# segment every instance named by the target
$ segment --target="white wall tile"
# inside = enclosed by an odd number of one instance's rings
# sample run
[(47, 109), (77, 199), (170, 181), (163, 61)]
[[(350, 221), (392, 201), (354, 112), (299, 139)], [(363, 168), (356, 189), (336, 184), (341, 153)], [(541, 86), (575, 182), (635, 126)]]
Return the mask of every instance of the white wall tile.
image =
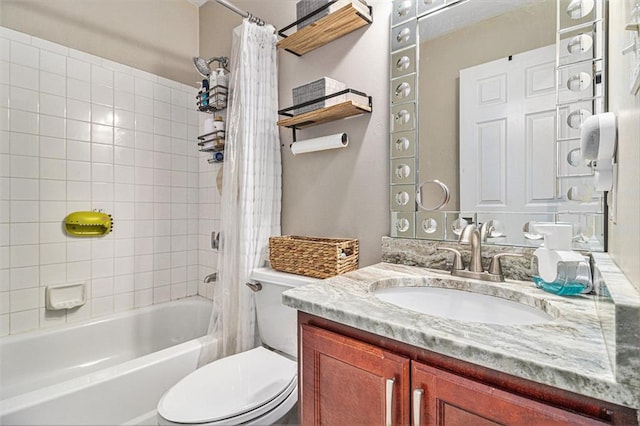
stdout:
[(85, 201), (87, 202), (91, 200), (91, 183), (87, 182), (67, 181), (67, 200), (74, 201)]
[(49, 179), (66, 180), (66, 160), (55, 159), (45, 158), (40, 158), (40, 179)]
[(65, 119), (58, 117), (42, 115), (40, 117), (40, 132), (39, 132), (41, 136), (47, 136), (59, 138), (65, 138)]
[(91, 161), (91, 153), (90, 151), (91, 145), (89, 142), (85, 141), (67, 140), (67, 160)]
[(10, 78), (11, 74), (10, 69), (11, 71), (11, 67), (9, 62), (5, 61), (0, 61), (0, 83), (3, 84), (9, 85), (11, 82)]
[(0, 60), (5, 61), (10, 61), (10, 46), (11, 42), (9, 39), (0, 37)]
[(152, 99), (147, 97), (141, 96), (136, 95), (134, 103), (135, 103), (134, 108), (135, 113), (153, 116), (154, 103)]
[(113, 140), (114, 130), (112, 126), (110, 126), (99, 124), (91, 124), (91, 138), (92, 142), (103, 144), (109, 144), (109, 145), (113, 144)]
[(0, 131), (6, 131), (10, 129), (9, 109), (7, 108), (0, 108)]
[[(113, 183), (92, 182), (91, 186), (92, 190), (92, 200), (96, 201), (107, 202), (114, 202), (114, 187)], [(93, 208), (98, 208), (97, 206)]]
[(41, 92), (53, 94), (60, 96), (66, 96), (66, 77), (61, 75), (46, 71), (40, 71), (40, 88)]
[(134, 93), (134, 77), (130, 74), (120, 71), (116, 71), (114, 77), (114, 85), (116, 90), (122, 91), (130, 93)]
[[(142, 96), (153, 99), (154, 95), (154, 86), (153, 82), (145, 78), (141, 77), (135, 76), (134, 83), (134, 91), (137, 96)], [(134, 72), (134, 75), (139, 74)]]
[(44, 265), (47, 264), (58, 264), (63, 263), (67, 261), (66, 252), (66, 243), (51, 243), (47, 244), (40, 244), (40, 264)]
[(66, 182), (61, 180), (41, 180), (39, 185), (40, 189), (40, 200), (49, 201), (62, 201), (66, 199)]
[(143, 272), (134, 274), (134, 285), (136, 291), (140, 290), (149, 289), (153, 288), (154, 276), (153, 272)]
[[(10, 290), (20, 290), (30, 288), (35, 288), (39, 287), (39, 266), (31, 266), (33, 267), (15, 268), (10, 269)], [(9, 285), (9, 280), (7, 280), (6, 284)]]
[(91, 287), (91, 291), (92, 297), (98, 298), (113, 295), (114, 289), (114, 280), (113, 276), (102, 278), (96, 278), (92, 279)]
[(165, 103), (171, 103), (171, 89), (165, 85), (157, 83), (155, 84), (154, 85), (154, 99), (158, 100)]
[(143, 290), (135, 291), (134, 295), (135, 299), (135, 307), (141, 307), (148, 306), (153, 304), (153, 293), (152, 289)]
[(60, 221), (66, 216), (67, 212), (66, 205), (66, 201), (39, 201), (39, 221), (43, 222), (47, 222)]
[(11, 201), (10, 205), (11, 211), (11, 220), (13, 223), (26, 222), (39, 222), (39, 201)]
[(114, 95), (114, 104), (115, 108), (122, 109), (128, 111), (134, 111), (135, 107), (134, 95), (131, 93), (119, 90), (115, 90)]
[(91, 105), (89, 102), (68, 98), (67, 101), (67, 113), (66, 118), (83, 121), (91, 121)]
[(154, 101), (153, 113), (154, 117), (166, 120), (171, 120), (171, 105), (167, 103), (159, 101)]
[(10, 184), (11, 198), (14, 200), (39, 200), (39, 183), (37, 179), (33, 179), (15, 178), (12, 177), (10, 180)]
[(67, 264), (51, 264), (49, 265), (44, 265), (40, 266), (40, 286), (52, 285), (57, 284), (65, 283), (67, 280)]
[(90, 69), (90, 64), (86, 62), (73, 58), (67, 57), (67, 77), (74, 79), (79, 80), (86, 82), (90, 82), (90, 76), (91, 78)]
[(106, 69), (101, 66), (91, 65), (91, 80), (93, 84), (105, 86), (113, 88), (114, 86), (114, 71), (110, 69)]
[(135, 304), (134, 293), (132, 292), (125, 293), (117, 294), (114, 296), (114, 312), (120, 312), (128, 310), (133, 309)]
[(114, 178), (114, 168), (112, 164), (105, 164), (97, 163), (92, 165), (92, 181), (97, 182), (113, 182)]
[(25, 311), (17, 312), (10, 314), (10, 333), (15, 334), (24, 332), (32, 330), (38, 328), (39, 324), (39, 313), (38, 309), (34, 309)]
[(11, 50), (10, 61), (13, 63), (30, 67), (35, 68), (39, 68), (39, 49), (30, 45), (22, 43), (15, 41), (11, 41)]
[(40, 99), (39, 110), (40, 114), (52, 115), (58, 117), (65, 117), (66, 113), (66, 102), (65, 93), (61, 96), (53, 95), (52, 94), (40, 93)]
[(91, 102), (107, 106), (113, 107), (114, 103), (114, 92), (113, 88), (99, 85), (95, 84), (91, 84)]
[(67, 78), (67, 84), (66, 82), (67, 90), (67, 97), (78, 100), (87, 102), (91, 101), (91, 86), (88, 82), (75, 79), (71, 78)]
[(0, 84), (0, 107), (5, 108), (9, 108), (10, 90), (10, 86), (6, 84)]
[(11, 258), (10, 263), (12, 268), (16, 268), (30, 266), (34, 266), (39, 264), (39, 245), (19, 245), (17, 246), (13, 246), (10, 248)]
[(160, 135), (171, 136), (171, 123), (169, 120), (165, 120), (156, 118), (154, 118), (154, 133)]
[(114, 125), (119, 128), (128, 129), (135, 129), (135, 117), (133, 112), (120, 109), (115, 109), (114, 120)]
[(42, 49), (40, 51), (40, 70), (61, 75), (66, 76), (66, 70), (67, 64), (66, 59), (66, 55)]
[(11, 176), (18, 178), (38, 178), (39, 174), (39, 157), (25, 156), (12, 155), (6, 157), (10, 157), (10, 170)]
[(36, 113), (28, 112), (24, 111), (12, 110), (10, 116), (9, 126), (11, 131), (24, 133), (37, 134), (38, 132), (38, 116)]
[(135, 134), (135, 148), (138, 150), (143, 150), (152, 151), (154, 148), (154, 135), (151, 133), (136, 131)]
[(10, 225), (10, 240), (12, 246), (21, 245), (39, 244), (39, 223), (14, 223)]
[[(91, 151), (91, 157), (93, 162), (109, 163), (113, 163), (113, 146), (99, 143), (97, 144), (93, 143)], [(101, 139), (106, 142), (107, 138), (108, 132), (99, 134)], [(95, 127), (100, 125), (94, 125)]]
[(40, 223), (40, 244), (53, 243), (62, 243), (66, 242), (67, 237), (64, 231), (60, 221), (55, 222), (44, 222)]
[(35, 68), (28, 67), (20, 65), (15, 63), (11, 63), (10, 68), (10, 85), (25, 88), (33, 90), (39, 90), (39, 71)]
[(9, 101), (12, 109), (16, 110), (28, 111), (36, 113), (38, 112), (39, 96), (39, 92), (14, 86), (11, 86), (9, 94)]
[(40, 150), (40, 156), (43, 158), (51, 158), (66, 159), (66, 140), (61, 138), (57, 138), (45, 137), (44, 136), (40, 138), (41, 143)]

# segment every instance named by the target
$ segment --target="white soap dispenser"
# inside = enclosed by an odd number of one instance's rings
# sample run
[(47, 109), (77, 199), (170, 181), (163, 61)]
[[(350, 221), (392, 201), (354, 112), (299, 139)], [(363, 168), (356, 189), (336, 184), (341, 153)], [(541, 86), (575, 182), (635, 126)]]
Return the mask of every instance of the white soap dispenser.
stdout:
[(584, 256), (572, 250), (571, 244), (572, 238), (572, 225), (556, 223), (535, 223), (535, 228), (538, 233), (544, 236), (544, 246), (534, 251), (533, 279), (536, 286), (548, 292), (560, 295), (575, 295), (589, 292), (593, 289), (590, 267)]

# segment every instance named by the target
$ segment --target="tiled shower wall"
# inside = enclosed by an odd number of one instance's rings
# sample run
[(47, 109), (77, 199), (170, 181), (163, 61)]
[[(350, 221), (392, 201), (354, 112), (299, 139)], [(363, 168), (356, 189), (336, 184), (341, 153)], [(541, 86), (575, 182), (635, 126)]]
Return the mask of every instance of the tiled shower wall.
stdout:
[[(215, 177), (209, 182), (214, 166), (206, 164), (206, 156), (199, 153), (195, 142), (201, 117), (194, 107), (195, 89), (191, 87), (66, 47), (0, 27), (0, 336), (98, 316), (197, 294), (201, 273), (215, 267), (215, 255), (206, 243), (198, 218), (202, 213), (207, 227), (215, 224), (219, 198), (210, 195), (215, 189)], [(101, 209), (114, 216), (114, 232), (102, 238), (76, 238), (65, 236), (61, 221), (71, 211)], [(86, 282), (88, 296), (86, 305), (71, 310), (49, 311), (44, 309), (44, 296), (46, 285)], [(208, 194), (203, 203), (198, 203), (201, 194)]]

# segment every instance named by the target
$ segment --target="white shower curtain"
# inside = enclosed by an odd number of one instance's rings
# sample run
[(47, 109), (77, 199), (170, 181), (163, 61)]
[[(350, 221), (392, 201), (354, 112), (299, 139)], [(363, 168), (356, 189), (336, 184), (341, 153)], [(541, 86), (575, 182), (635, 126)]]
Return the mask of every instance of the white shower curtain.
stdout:
[(201, 355), (200, 364), (256, 347), (257, 342), (253, 293), (245, 284), (250, 278), (251, 270), (263, 266), (267, 258), (268, 236), (280, 234), (281, 188), (281, 167), (280, 144), (277, 123), (277, 89), (276, 36), (271, 25), (260, 26), (245, 19), (233, 32), (226, 142), (221, 203), (221, 238), (218, 259), (218, 279), (214, 286), (213, 307), (209, 333), (215, 343)]

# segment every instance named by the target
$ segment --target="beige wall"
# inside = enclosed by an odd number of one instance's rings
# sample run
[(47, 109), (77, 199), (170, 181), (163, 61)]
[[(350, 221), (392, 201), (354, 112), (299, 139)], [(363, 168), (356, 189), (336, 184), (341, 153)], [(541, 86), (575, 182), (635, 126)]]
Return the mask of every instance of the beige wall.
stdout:
[(0, 0), (0, 26), (6, 27), (140, 69), (193, 86), (199, 75), (194, 69), (190, 58), (198, 53), (198, 8), (184, 0)]
[(419, 120), (421, 127), (419, 171), (422, 180), (437, 179), (447, 184), (452, 191), (447, 210), (459, 210), (459, 151), (458, 147), (459, 131), (459, 71), (465, 68), (499, 59), (504, 57), (555, 43), (555, 0), (546, 0), (516, 11), (470, 26), (462, 30), (422, 43), (420, 47), (420, 75), (419, 94), (420, 98)]
[(616, 263), (637, 288), (640, 289), (640, 148), (640, 95), (632, 96), (629, 92), (628, 84), (633, 54), (624, 57), (620, 51), (630, 43), (629, 33), (624, 30), (625, 23), (629, 20), (630, 12), (633, 7), (634, 0), (618, 0), (609, 2), (609, 69), (611, 74), (609, 78), (609, 109), (618, 115), (618, 139), (617, 160), (619, 165), (617, 203), (617, 219), (615, 223), (609, 220), (609, 252)]
[[(343, 149), (292, 156), (289, 146), (292, 141), (292, 132), (286, 128), (281, 131), (283, 166), (283, 192), (282, 229), (284, 234), (330, 237), (352, 237), (360, 239), (360, 266), (366, 266), (380, 261), (381, 236), (388, 235), (389, 223), (388, 190), (389, 186), (388, 143), (388, 75), (388, 33), (391, 2), (374, 3), (374, 23), (301, 57), (282, 51), (278, 52), (279, 68), (279, 108), (292, 106), (291, 88), (324, 76), (330, 77), (346, 83), (349, 87), (365, 92), (373, 97), (373, 113), (351, 119), (338, 121), (299, 131), (297, 136), (299, 140), (346, 131), (350, 139), (349, 146)], [(231, 30), (241, 19), (220, 5), (210, 1), (201, 8), (200, 16), (201, 38), (201, 56), (229, 55)], [(235, 0), (236, 5), (255, 14), (281, 29), (295, 20), (295, 1), (259, 0)]]

